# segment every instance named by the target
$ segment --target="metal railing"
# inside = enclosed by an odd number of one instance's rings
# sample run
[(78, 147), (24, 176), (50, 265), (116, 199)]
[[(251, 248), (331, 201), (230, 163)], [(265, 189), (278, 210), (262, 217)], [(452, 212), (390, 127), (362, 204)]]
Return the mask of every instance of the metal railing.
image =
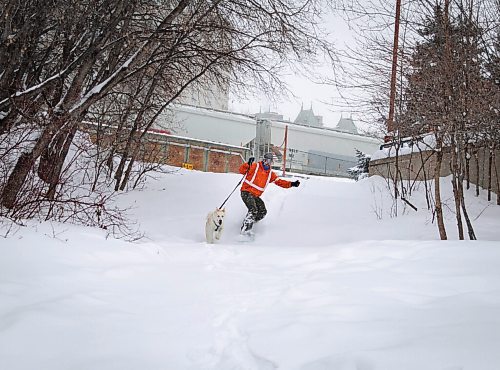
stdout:
[[(294, 149), (290, 149), (287, 153), (286, 167), (285, 171), (305, 174), (326, 176), (345, 177), (350, 177), (347, 171), (348, 168), (355, 166), (357, 162), (355, 158), (344, 157), (328, 155), (302, 151)], [(280, 157), (275, 162), (273, 167), (277, 170), (281, 170), (283, 167), (283, 163)]]

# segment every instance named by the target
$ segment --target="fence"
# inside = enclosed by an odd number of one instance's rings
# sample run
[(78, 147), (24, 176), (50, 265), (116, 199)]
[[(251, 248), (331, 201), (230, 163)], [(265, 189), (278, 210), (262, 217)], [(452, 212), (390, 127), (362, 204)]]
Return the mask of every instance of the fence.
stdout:
[[(356, 165), (357, 161), (355, 158), (341, 155), (334, 156), (329, 153), (325, 153), (316, 151), (302, 151), (294, 149), (288, 149), (287, 152), (286, 167), (286, 171), (314, 175), (343, 177), (349, 177), (347, 169)], [(280, 157), (275, 163), (275, 169), (282, 169), (283, 164)]]
[[(139, 144), (139, 160), (147, 162), (163, 164), (208, 172), (237, 172), (241, 164), (249, 158), (251, 152), (248, 148), (176, 136), (159, 130), (149, 130)], [(81, 127), (82, 131), (88, 132), (92, 141), (106, 148), (112, 144), (117, 146), (117, 152), (122, 153), (130, 131), (117, 133), (117, 128), (112, 126), (100, 127), (90, 122), (85, 122)]]
[[(250, 148), (206, 141), (177, 136), (160, 130), (149, 130), (139, 144), (139, 160), (147, 162), (163, 164), (208, 172), (238, 172), (240, 165), (252, 155), (252, 149)], [(287, 152), (287, 158), (286, 171), (315, 175), (345, 177), (349, 177), (347, 169), (356, 165), (356, 158), (314, 151), (302, 151), (290, 148)], [(112, 126), (99, 126), (90, 122), (85, 122), (80, 129), (89, 133), (92, 141), (104, 147), (108, 147), (112, 144), (117, 146), (117, 153), (122, 152), (129, 135), (129, 131), (117, 132), (117, 128)], [(281, 170), (283, 165), (279, 155), (274, 164), (274, 169)]]
[[(496, 159), (500, 157), (500, 150), (493, 151), (488, 148), (479, 147), (474, 149), (468, 157), (463, 161), (466, 163), (465, 174), (465, 180), (470, 182), (485, 189), (491, 189), (495, 194), (500, 194), (500, 161)], [(436, 156), (434, 151), (430, 150), (418, 152), (412, 154), (400, 155), (398, 158), (398, 173), (400, 178), (404, 180), (416, 180), (421, 181), (433, 178), (436, 164)], [(370, 176), (377, 175), (387, 178), (396, 173), (396, 157), (390, 157), (371, 161), (370, 160), (369, 171)], [(450, 166), (451, 160), (451, 154), (449, 148), (443, 148), (443, 160), (441, 168), (440, 176), (444, 177), (451, 174)]]

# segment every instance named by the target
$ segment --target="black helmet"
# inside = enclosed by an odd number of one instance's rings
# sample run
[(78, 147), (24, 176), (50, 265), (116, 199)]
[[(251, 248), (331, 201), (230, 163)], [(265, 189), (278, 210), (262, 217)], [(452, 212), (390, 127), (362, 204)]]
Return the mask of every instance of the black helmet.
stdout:
[(273, 153), (269, 152), (268, 152), (266, 153), (265, 153), (263, 158), (264, 160), (273, 161)]

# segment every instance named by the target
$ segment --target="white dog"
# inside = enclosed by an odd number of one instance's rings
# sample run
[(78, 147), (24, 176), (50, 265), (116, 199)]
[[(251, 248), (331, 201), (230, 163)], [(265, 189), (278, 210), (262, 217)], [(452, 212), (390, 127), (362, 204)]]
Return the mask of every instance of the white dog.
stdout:
[(215, 240), (219, 240), (222, 234), (223, 230), (223, 222), (225, 214), (225, 209), (221, 209), (217, 208), (215, 211), (211, 212), (207, 215), (205, 230), (206, 238), (206, 243), (213, 244)]

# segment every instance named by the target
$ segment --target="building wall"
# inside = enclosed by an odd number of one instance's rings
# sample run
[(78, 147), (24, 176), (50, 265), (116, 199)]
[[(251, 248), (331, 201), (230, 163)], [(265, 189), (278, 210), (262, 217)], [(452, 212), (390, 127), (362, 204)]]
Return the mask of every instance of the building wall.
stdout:
[[(238, 173), (239, 168), (244, 161), (250, 156), (248, 148), (234, 146), (206, 141), (187, 138), (162, 133), (148, 132), (140, 144), (138, 160), (145, 162), (164, 164), (179, 167), (184, 167), (189, 169), (222, 173), (229, 172), (233, 172)], [(97, 142), (96, 127), (89, 122), (81, 126), (81, 130), (90, 134), (91, 141), (103, 147), (107, 147), (116, 140), (116, 133), (114, 128), (110, 127), (103, 129), (99, 136), (99, 142)], [(122, 140), (118, 145), (118, 154), (124, 148), (127, 137), (126, 133), (122, 133)]]
[(371, 154), (377, 150), (381, 144), (381, 140), (359, 135), (344, 133), (328, 129), (313, 128), (279, 122), (273, 122), (272, 129), (272, 143), (279, 146), (283, 143), (285, 132), (285, 127), (288, 126), (288, 147), (307, 152), (312, 150), (330, 154), (334, 157), (341, 156), (356, 158), (356, 149), (357, 149), (367, 154)]
[[(433, 178), (434, 170), (436, 163), (436, 154), (432, 151), (425, 151), (409, 155), (403, 155), (398, 157), (398, 165), (402, 179), (423, 181)], [(485, 189), (489, 188), (489, 150), (486, 148), (481, 148), (477, 150), (476, 155), (472, 155), (469, 161), (469, 176), (470, 182), (479, 186)], [(387, 178), (392, 177), (396, 170), (396, 157), (388, 157), (390, 158), (378, 159), (370, 162), (369, 171), (370, 176), (377, 175)], [(500, 195), (500, 150), (496, 150), (493, 157), (491, 176), (491, 187), (493, 192)], [(444, 177), (451, 174), (450, 168), (451, 156), (449, 150), (444, 150), (440, 175)]]
[(185, 104), (199, 106), (213, 109), (224, 110), (228, 110), (229, 94), (229, 86), (227, 85), (222, 87), (215, 84), (210, 84), (211, 88), (207, 91), (205, 88), (206, 84), (190, 84), (176, 101), (181, 104)]
[[(334, 129), (310, 127), (277, 120), (271, 120), (271, 144), (283, 151), (285, 130), (288, 126), (287, 163), (287, 170), (315, 174), (347, 176), (347, 168), (354, 166), (357, 162), (356, 149), (370, 155), (380, 148), (381, 140), (361, 135), (343, 132)], [(162, 116), (155, 127), (174, 127), (172, 131), (175, 135), (231, 145), (240, 146), (250, 146), (256, 137), (257, 126), (255, 118), (247, 115), (183, 105), (178, 105), (172, 108), (171, 114)], [(275, 166), (281, 168), (283, 164), (277, 159)]]
[[(245, 146), (256, 137), (256, 122), (254, 118), (245, 115), (186, 106), (176, 106), (174, 110), (174, 134), (201, 140), (206, 140), (240, 146)], [(367, 154), (375, 152), (381, 144), (380, 140), (369, 137), (341, 132), (330, 129), (315, 128), (276, 121), (271, 121), (271, 143), (278, 147), (282, 146), (284, 141), (285, 127), (288, 126), (288, 147), (305, 152), (313, 150), (331, 154), (333, 156), (342, 156), (356, 158), (355, 148)], [(166, 121), (172, 119), (164, 115), (160, 120), (159, 125), (166, 126)]]
[(173, 119), (174, 123), (169, 126), (174, 126), (172, 133), (176, 135), (200, 140), (204, 140), (238, 146), (244, 146), (254, 139), (256, 131), (255, 120), (245, 115), (233, 114), (195, 107), (185, 106), (177, 106), (173, 108), (173, 118), (169, 115), (165, 115), (161, 116), (156, 126), (169, 127), (168, 121)]

